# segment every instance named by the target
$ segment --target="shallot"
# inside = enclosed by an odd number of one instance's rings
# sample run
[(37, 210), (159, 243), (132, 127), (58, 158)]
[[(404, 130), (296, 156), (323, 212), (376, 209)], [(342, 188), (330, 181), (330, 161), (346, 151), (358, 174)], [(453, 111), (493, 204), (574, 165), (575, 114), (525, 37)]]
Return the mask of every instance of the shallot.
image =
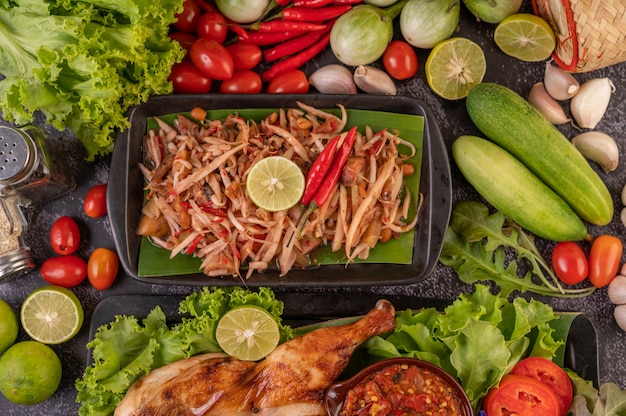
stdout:
[(357, 88), (353, 80), (352, 72), (344, 66), (339, 64), (329, 64), (318, 69), (309, 76), (309, 83), (321, 93), (336, 94), (357, 94)]

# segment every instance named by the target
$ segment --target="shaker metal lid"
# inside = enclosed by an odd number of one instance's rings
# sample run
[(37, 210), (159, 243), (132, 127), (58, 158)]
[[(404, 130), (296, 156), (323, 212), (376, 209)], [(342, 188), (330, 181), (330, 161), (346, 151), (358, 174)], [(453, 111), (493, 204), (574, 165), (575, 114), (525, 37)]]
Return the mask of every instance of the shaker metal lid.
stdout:
[(33, 163), (34, 151), (34, 145), (32, 139), (24, 133), (16, 129), (5, 126), (0, 126), (0, 184), (7, 184), (8, 182), (19, 181), (30, 171), (30, 167)]

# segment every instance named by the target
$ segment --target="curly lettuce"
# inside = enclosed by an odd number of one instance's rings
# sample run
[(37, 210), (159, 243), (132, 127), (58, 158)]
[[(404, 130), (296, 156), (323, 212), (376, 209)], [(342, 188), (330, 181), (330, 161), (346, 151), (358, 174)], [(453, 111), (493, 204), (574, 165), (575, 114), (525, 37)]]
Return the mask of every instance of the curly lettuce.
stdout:
[(168, 79), (173, 64), (183, 59), (184, 51), (177, 43), (171, 42), (168, 36), (169, 25), (175, 21), (175, 14), (183, 9), (181, 0), (0, 0), (0, 73), (4, 78), (0, 80), (0, 110), (5, 120), (19, 125), (33, 122), (37, 110), (44, 114), (47, 123), (62, 131), (69, 128), (85, 146), (88, 161), (112, 151), (116, 134), (130, 126), (126, 113), (130, 107), (145, 102), (150, 96), (172, 93), (172, 86)]

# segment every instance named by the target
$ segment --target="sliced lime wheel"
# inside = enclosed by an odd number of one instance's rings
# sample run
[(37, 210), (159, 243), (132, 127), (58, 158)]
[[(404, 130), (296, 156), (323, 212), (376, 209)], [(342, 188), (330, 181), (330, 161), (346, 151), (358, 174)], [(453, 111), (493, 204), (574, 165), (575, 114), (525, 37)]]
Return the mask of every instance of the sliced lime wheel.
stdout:
[(286, 158), (281, 156), (271, 156), (263, 159), (254, 164), (249, 171), (246, 182), (246, 186), (248, 195), (254, 204), (261, 208), (272, 212), (285, 210), (290, 208), (297, 204), (301, 197), (304, 191), (305, 183), (304, 175), (298, 165)]
[(497, 46), (506, 54), (514, 57), (526, 62), (535, 62), (544, 60), (550, 57), (556, 46), (556, 38), (553, 30), (545, 20), (532, 14), (522, 13), (518, 13), (508, 17), (498, 24), (494, 33), (494, 40)]
[(259, 307), (246, 305), (229, 310), (219, 321), (216, 330), (216, 340), (225, 353), (242, 360), (255, 361), (265, 357), (275, 349), (279, 342), (280, 336), (278, 324), (267, 311)]

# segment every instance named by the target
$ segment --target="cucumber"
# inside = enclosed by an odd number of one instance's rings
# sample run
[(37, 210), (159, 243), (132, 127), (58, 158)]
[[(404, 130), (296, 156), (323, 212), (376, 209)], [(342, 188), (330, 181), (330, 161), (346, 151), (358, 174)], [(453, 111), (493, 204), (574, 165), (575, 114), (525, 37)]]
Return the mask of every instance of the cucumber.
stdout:
[(612, 198), (605, 184), (589, 163), (565, 136), (536, 109), (517, 93), (504, 86), (493, 83), (483, 83), (473, 87), (466, 100), (466, 107), (470, 117), (476, 126), (486, 137), (512, 154), (540, 179), (565, 200), (582, 219), (594, 225), (606, 225), (611, 221), (614, 211)]
[(456, 139), (452, 145), (453, 158), (463, 175), (487, 202), (521, 226), (535, 235), (554, 241), (577, 241), (586, 238), (588, 233), (582, 220), (563, 199), (546, 185), (518, 160), (507, 151), (490, 141), (476, 136), (464, 135)]

